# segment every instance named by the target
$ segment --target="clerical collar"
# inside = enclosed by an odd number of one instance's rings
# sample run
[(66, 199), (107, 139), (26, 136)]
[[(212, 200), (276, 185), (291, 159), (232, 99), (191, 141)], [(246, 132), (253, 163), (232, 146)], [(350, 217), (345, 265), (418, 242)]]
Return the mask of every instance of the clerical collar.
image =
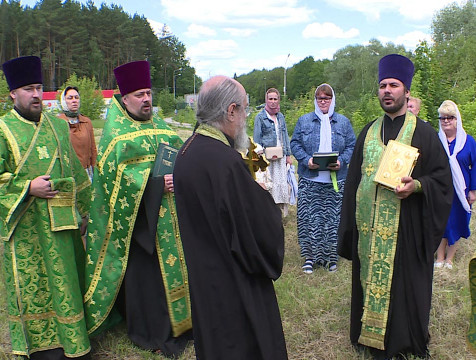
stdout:
[(385, 113), (384, 120), (395, 122), (399, 122), (399, 121), (403, 123), (403, 122), (405, 119), (406, 114), (407, 113), (403, 114), (394, 118), (393, 120), (386, 114)]
[(396, 117), (392, 120), (386, 113), (383, 120), (381, 132), (381, 137), (385, 146), (391, 138), (393, 140), (397, 138), (399, 132), (403, 125), (405, 121), (406, 114), (401, 115)]
[[(217, 128), (206, 123), (201, 123), (196, 130), (194, 134), (199, 134), (210, 137), (222, 142), (227, 145), (233, 147), (233, 145), (234, 141), (227, 135)], [(232, 142), (229, 141), (232, 140)]]
[(40, 115), (37, 117), (27, 116), (23, 113), (15, 106), (14, 105), (14, 110), (23, 118), (29, 121), (35, 122), (37, 123), (39, 122), (41, 117), (41, 112)]

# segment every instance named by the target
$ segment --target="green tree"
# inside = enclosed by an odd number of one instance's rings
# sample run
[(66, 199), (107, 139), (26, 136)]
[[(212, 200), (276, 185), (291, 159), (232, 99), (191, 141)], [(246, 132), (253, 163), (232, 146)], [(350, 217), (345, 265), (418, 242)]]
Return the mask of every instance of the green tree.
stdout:
[(302, 60), (287, 71), (287, 96), (291, 99), (297, 99), (302, 96), (303, 96), (312, 89), (316, 89), (318, 85), (329, 81), (325, 70), (327, 65), (330, 63), (329, 60), (321, 60), (315, 61), (313, 57), (309, 56)]
[(154, 101), (160, 107), (162, 111), (165, 116), (170, 115), (174, 112), (176, 103), (172, 93), (166, 90), (162, 90), (155, 96)]
[(6, 113), (13, 108), (13, 103), (10, 98), (9, 93), (10, 95), (10, 91), (4, 75), (2, 71), (0, 71), (0, 116), (2, 116)]
[(292, 101), (292, 105), (283, 113), (285, 116), (288, 132), (291, 137), (293, 133), (297, 122), (299, 117), (307, 113), (314, 111), (314, 104), (313, 102), (315, 89), (310, 89), (307, 93)]
[(76, 0), (39, 0), (34, 7), (22, 7), (19, 0), (0, 0), (0, 62), (24, 55), (36, 55), (42, 58), (43, 68), (44, 90), (55, 91), (74, 73), (80, 78), (84, 76), (89, 77), (93, 75), (101, 88), (110, 89), (117, 87), (112, 69), (122, 64), (136, 60), (148, 60), (151, 64), (152, 85), (156, 89), (172, 88), (173, 70), (183, 69), (183, 76), (179, 78), (178, 94), (193, 93), (193, 84), (201, 83), (185, 56), (185, 46), (179, 39), (171, 34), (158, 38), (145, 17), (137, 14), (131, 16), (125, 12), (121, 6), (102, 3), (99, 9), (94, 5), (94, 0), (89, 0), (84, 4)]
[(432, 35), (434, 39), (434, 45), (431, 50), (433, 57), (431, 61), (432, 70), (443, 80), (439, 83), (444, 85), (444, 89), (435, 95), (435, 100), (433, 104), (436, 108), (446, 98), (457, 98), (459, 93), (471, 88), (476, 77), (476, 29), (476, 4), (472, 1), (467, 1), (463, 4), (453, 3), (444, 8), (437, 13), (432, 23)]
[(246, 90), (249, 95), (250, 99), (249, 98), (250, 105), (256, 105), (264, 103), (265, 98), (264, 98), (267, 88), (276, 87), (275, 84), (268, 84), (267, 80), (269, 77), (268, 70), (263, 69), (261, 70), (254, 70), (247, 74), (241, 75), (235, 79), (239, 82), (244, 86)]
[(329, 79), (329, 83), (339, 95), (339, 106), (346, 108), (349, 113), (352, 113), (361, 107), (361, 101), (365, 101), (364, 95), (375, 95), (378, 88), (378, 64), (380, 59), (384, 56), (393, 53), (398, 53), (406, 56), (410, 55), (403, 46), (390, 43), (383, 46), (377, 39), (371, 39), (368, 45), (350, 45), (336, 52), (333, 60), (326, 69)]
[(349, 118), (352, 124), (355, 134), (359, 134), (362, 129), (366, 124), (375, 119), (383, 115), (383, 112), (376, 94), (364, 94), (358, 103), (357, 109), (350, 113), (344, 109), (340, 112)]

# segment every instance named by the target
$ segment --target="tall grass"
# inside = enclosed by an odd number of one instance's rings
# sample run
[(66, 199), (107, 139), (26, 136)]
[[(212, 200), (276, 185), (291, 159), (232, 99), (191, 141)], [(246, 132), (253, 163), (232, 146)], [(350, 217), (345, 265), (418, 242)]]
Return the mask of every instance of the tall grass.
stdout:
[[(372, 359), (366, 354), (356, 353), (351, 346), (349, 338), (351, 263), (343, 258), (339, 262), (338, 272), (332, 273), (319, 268), (310, 275), (303, 274), (301, 270), (302, 262), (297, 241), (296, 216), (296, 208), (292, 206), (288, 217), (284, 219), (286, 251), (282, 276), (274, 283), (280, 307), (289, 358), (293, 360), (359, 360)], [(470, 303), (468, 272), (468, 263), (475, 250), (475, 237), (471, 236), (468, 240), (461, 239), (452, 270), (440, 269), (434, 272), (433, 297), (430, 322), (430, 352), (434, 360), (445, 360), (476, 359), (467, 346), (466, 341), (466, 333), (469, 325)], [(165, 359), (161, 356), (139, 349), (130, 342), (123, 325), (92, 341), (93, 349), (93, 359), (102, 360), (146, 360)], [(9, 340), (3, 280), (3, 272), (0, 276), (0, 359), (16, 359), (8, 354), (10, 345)], [(190, 345), (179, 359), (184, 360), (194, 359), (193, 345)], [(185, 138), (189, 135), (190, 131), (179, 130), (179, 135)], [(473, 233), (476, 228), (472, 225)]]

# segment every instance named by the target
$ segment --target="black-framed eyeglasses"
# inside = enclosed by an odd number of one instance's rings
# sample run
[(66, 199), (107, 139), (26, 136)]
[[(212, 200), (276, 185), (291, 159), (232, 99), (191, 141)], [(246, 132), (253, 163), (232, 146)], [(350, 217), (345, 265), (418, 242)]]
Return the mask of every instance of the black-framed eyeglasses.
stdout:
[(332, 97), (316, 97), (316, 100), (319, 101), (323, 102), (327, 102), (332, 100)]
[(443, 122), (444, 121), (451, 121), (457, 118), (454, 116), (441, 116), (443, 117), (439, 117), (439, 120)]

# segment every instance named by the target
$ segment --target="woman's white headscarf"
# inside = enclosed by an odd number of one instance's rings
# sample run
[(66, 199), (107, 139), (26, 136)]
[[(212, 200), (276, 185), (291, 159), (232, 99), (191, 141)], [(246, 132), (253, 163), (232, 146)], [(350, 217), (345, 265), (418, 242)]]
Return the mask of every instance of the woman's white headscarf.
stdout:
[(78, 110), (75, 112), (70, 111), (70, 110), (66, 102), (66, 93), (70, 90), (72, 89), (77, 91), (79, 95), (79, 90), (75, 87), (71, 86), (67, 86), (62, 92), (60, 97), (60, 101), (63, 112), (69, 117), (72, 118), (77, 118), (79, 114), (79, 110), (80, 102), (79, 103)]
[(452, 156), (450, 153), (447, 138), (441, 126), (441, 122), (439, 122), (439, 138), (449, 158), (453, 181), (456, 193), (463, 207), (467, 212), (471, 212), (471, 209), (466, 197), (465, 191), (466, 187), (465, 181), (459, 164), (456, 158), (457, 154), (462, 150), (466, 142), (467, 135), (462, 126), (461, 116), (457, 106), (452, 100), (445, 100), (440, 106), (438, 110), (440, 116), (445, 115), (450, 115), (455, 116), (457, 120), (456, 141)]
[[(330, 122), (330, 118), (333, 115), (335, 107), (335, 94), (333, 88), (328, 84), (325, 83), (318, 86), (315, 92), (314, 99), (315, 113), (321, 121), (320, 134), (320, 139), (319, 152), (332, 152), (332, 135)], [(323, 114), (321, 110), (318, 105), (316, 97), (318, 93), (323, 85), (329, 86), (332, 92), (332, 98), (330, 106), (327, 114)]]

